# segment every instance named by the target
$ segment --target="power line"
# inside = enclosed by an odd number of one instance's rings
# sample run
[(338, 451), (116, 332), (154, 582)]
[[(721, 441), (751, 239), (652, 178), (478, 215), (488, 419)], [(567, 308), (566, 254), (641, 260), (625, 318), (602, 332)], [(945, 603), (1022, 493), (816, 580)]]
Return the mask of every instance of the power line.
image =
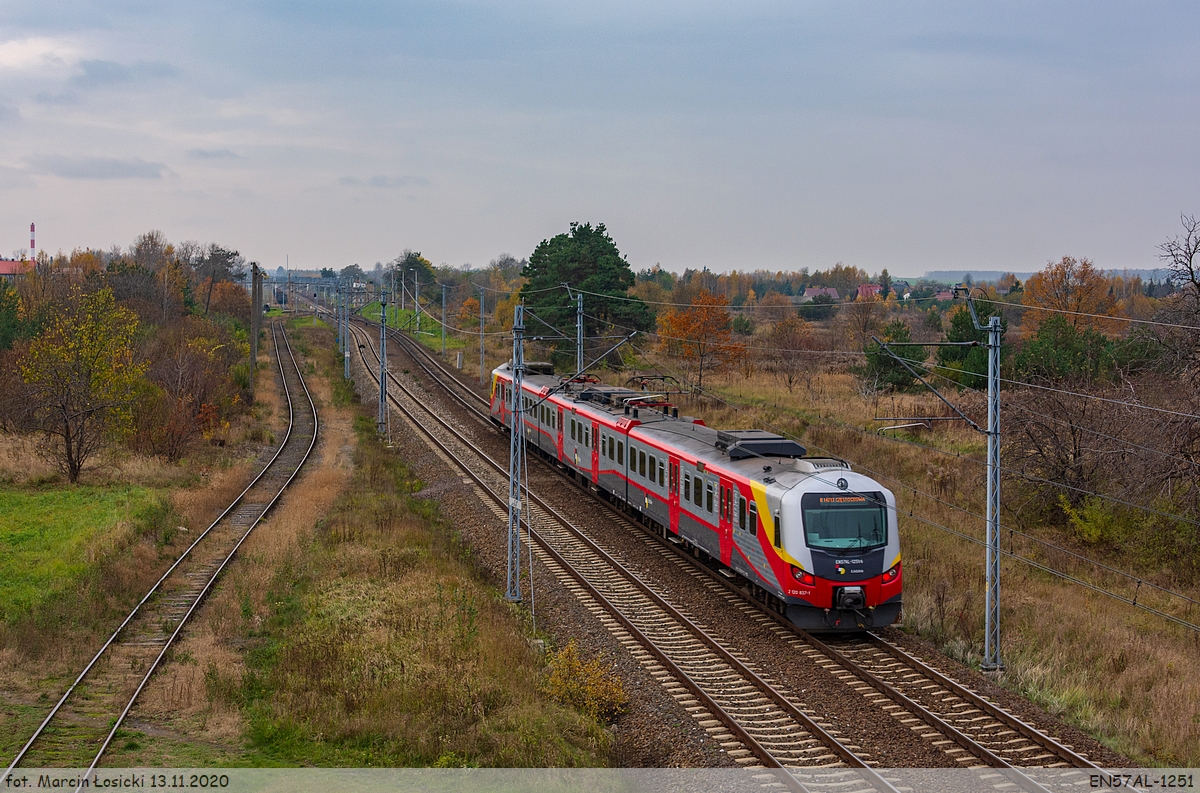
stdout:
[(1078, 316), (1154, 326), (1177, 328), (1200, 331), (1200, 326), (1195, 326), (1117, 316), (1095, 314), (1041, 306), (1029, 305), (1021, 303), (1010, 303), (984, 298), (973, 298), (979, 302), (985, 302), (1009, 307), (1018, 310), (1044, 311), (1050, 313)]
[[(1013, 527), (1001, 524), (1001, 528), (1009, 531), (1010, 536), (1015, 535), (1068, 555), (1083, 562), (1117, 574), (1137, 583), (1154, 589), (1168, 595), (1200, 605), (1200, 601), (1195, 600), (1185, 595), (1145, 581), (1136, 575), (1117, 569), (1078, 553), (1033, 536)], [(970, 516), (983, 520), (984, 516), (911, 486), (893, 477), (861, 464), (854, 463), (861, 469), (881, 478), (895, 483), (905, 489)], [(696, 389), (702, 394), (738, 412), (744, 412), (744, 408), (706, 390)], [(798, 437), (769, 422), (761, 422), (767, 427), (786, 437), (801, 441)], [(809, 441), (802, 441), (827, 454), (844, 459), (844, 457)], [(645, 354), (641, 349), (631, 344), (639, 353), (645, 361)], [(1192, 523), (1185, 518), (1166, 515), (1174, 519)], [(980, 543), (985, 542), (972, 537), (972, 541)], [(933, 449), (920, 444), (914, 444), (922, 448)], [(967, 457), (973, 462), (983, 462)], [(910, 513), (910, 517), (917, 517), (914, 513)], [(1014, 555), (1014, 558), (1024, 558)], [(943, 528), (938, 524), (931, 524)]]

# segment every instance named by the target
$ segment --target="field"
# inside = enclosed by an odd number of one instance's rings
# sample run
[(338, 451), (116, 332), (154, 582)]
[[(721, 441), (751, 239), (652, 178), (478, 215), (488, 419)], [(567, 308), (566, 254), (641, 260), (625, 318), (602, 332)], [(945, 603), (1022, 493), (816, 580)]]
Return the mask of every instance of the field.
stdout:
[(49, 486), (36, 489), (0, 489), (0, 621), (9, 622), (69, 590), (89, 571), (98, 559), (128, 546), (136, 536), (138, 526), (150, 521), (160, 509), (161, 493), (144, 487)]

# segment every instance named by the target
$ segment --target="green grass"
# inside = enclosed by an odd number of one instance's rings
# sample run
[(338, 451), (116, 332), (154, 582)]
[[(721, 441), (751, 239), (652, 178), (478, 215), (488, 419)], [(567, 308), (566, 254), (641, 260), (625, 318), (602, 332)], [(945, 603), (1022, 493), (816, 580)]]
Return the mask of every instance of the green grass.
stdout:
[(40, 490), (0, 489), (0, 620), (7, 622), (29, 612), (55, 595), (71, 588), (107, 552), (124, 544), (147, 512), (156, 509), (158, 496), (155, 490), (131, 486), (111, 488), (77, 486)]
[[(428, 310), (422, 312), (419, 327), (421, 332), (417, 337), (421, 343), (432, 351), (441, 352), (441, 338), (440, 307), (431, 314)], [(412, 333), (414, 312), (408, 309), (401, 309), (393, 305), (388, 309), (388, 327), (401, 328)], [(462, 349), (468, 346), (467, 340), (458, 336), (448, 328), (446, 338), (446, 347), (448, 351)], [(368, 303), (360, 313), (365, 318), (377, 322), (380, 317), (380, 307), (378, 302)]]

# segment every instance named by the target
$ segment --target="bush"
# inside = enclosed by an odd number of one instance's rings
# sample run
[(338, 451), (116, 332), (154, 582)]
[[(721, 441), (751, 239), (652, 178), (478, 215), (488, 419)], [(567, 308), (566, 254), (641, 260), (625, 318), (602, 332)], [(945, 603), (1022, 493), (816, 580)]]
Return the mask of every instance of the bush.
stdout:
[(607, 670), (598, 658), (586, 662), (581, 659), (575, 641), (571, 640), (563, 649), (552, 655), (549, 666), (549, 674), (543, 690), (561, 704), (577, 709), (599, 721), (610, 722), (626, 710), (628, 703), (628, 698), (619, 677)]

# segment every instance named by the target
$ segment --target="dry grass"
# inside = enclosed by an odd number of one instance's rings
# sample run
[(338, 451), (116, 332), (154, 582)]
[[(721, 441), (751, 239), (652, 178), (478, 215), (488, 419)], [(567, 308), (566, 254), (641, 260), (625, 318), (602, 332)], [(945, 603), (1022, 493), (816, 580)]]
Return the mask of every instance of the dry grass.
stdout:
[[(223, 744), (246, 740), (257, 762), (330, 765), (592, 765), (602, 758), (607, 739), (598, 724), (574, 711), (553, 705), (540, 691), (541, 671), (510, 608), (460, 558), (452, 527), (441, 524), (433, 505), (410, 498), (421, 486), (394, 456), (375, 441), (370, 420), (355, 430), (350, 421), (361, 409), (344, 407), (345, 395), (323, 378), (309, 378), (322, 413), (322, 441), (297, 490), (249, 539), (239, 560), (206, 605), (171, 664), (154, 683), (139, 711), (197, 739)], [(336, 372), (328, 330), (300, 329), (327, 375)]]
[[(984, 490), (981, 465), (888, 440), (872, 433), (874, 416), (944, 415), (934, 397), (924, 395), (880, 396), (861, 393), (851, 375), (838, 371), (820, 373), (790, 394), (767, 374), (757, 374), (747, 380), (735, 373), (711, 384), (714, 392), (752, 408), (739, 412), (707, 400), (683, 401), (681, 408), (718, 427), (774, 426), (801, 435), (813, 454), (821, 448), (851, 461), (859, 471), (874, 471), (897, 496), (906, 576), (904, 627), (936, 643), (945, 653), (977, 666), (982, 650), (983, 600), (983, 548), (923, 522), (918, 517), (981, 538), (982, 520), (914, 492), (913, 488), (982, 515)], [(1001, 681), (1140, 763), (1185, 766), (1200, 765), (1200, 680), (1192, 673), (1200, 650), (1200, 636), (1007, 558), (1003, 564), (1002, 653), (1008, 668)], [(934, 431), (905, 437), (959, 455), (983, 458), (983, 438), (966, 427), (939, 425)], [(1067, 568), (1075, 574), (1090, 578), (1097, 571)]]

